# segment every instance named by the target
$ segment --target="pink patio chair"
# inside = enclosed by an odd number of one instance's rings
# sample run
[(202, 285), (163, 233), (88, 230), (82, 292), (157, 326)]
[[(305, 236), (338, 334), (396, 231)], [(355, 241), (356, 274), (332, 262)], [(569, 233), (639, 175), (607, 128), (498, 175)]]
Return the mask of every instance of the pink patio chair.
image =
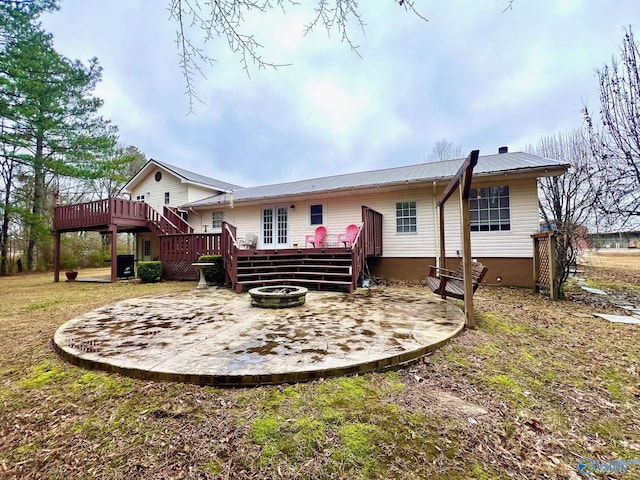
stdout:
[(350, 224), (346, 229), (346, 234), (338, 234), (338, 241), (337, 239), (338, 244), (343, 243), (346, 248), (350, 247), (354, 242), (359, 230), (358, 226), (354, 224)]
[(320, 246), (325, 247), (324, 242), (327, 234), (327, 230), (325, 226), (320, 226), (316, 228), (314, 235), (306, 235), (305, 242), (305, 249), (310, 242), (314, 248), (318, 248)]

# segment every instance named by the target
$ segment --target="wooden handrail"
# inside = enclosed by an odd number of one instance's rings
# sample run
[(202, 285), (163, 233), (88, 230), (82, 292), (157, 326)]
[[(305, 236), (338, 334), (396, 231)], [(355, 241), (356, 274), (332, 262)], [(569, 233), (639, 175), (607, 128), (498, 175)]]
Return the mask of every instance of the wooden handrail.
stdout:
[(185, 233), (193, 233), (194, 231), (190, 224), (183, 219), (176, 211), (174, 208), (165, 205), (163, 208), (163, 215), (177, 227), (180, 232)]
[(366, 259), (365, 251), (366, 247), (365, 242), (365, 235), (361, 232), (365, 231), (365, 223), (363, 222), (360, 227), (351, 247), (351, 255), (352, 259), (351, 263), (352, 287), (355, 291), (359, 279), (364, 270), (364, 263)]
[(221, 251), (225, 273), (225, 285), (229, 286), (230, 288), (235, 289), (237, 282), (237, 257), (239, 248), (236, 239), (236, 227), (223, 221), (222, 226)]

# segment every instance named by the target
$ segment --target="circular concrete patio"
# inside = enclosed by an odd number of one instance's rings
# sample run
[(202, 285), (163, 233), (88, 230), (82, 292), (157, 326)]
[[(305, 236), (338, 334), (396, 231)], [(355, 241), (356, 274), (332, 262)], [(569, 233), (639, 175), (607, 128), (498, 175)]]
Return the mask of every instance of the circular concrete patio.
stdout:
[(295, 382), (382, 369), (410, 362), (441, 346), (464, 328), (464, 314), (460, 309), (424, 291), (392, 288), (376, 288), (351, 294), (327, 292), (308, 292), (305, 305), (287, 309), (263, 309), (250, 306), (249, 294), (239, 294), (223, 289), (211, 289), (126, 300), (100, 308), (66, 322), (56, 332), (53, 341), (54, 348), (63, 358), (79, 366), (104, 370), (144, 379), (165, 380), (223, 386), (239, 386)]

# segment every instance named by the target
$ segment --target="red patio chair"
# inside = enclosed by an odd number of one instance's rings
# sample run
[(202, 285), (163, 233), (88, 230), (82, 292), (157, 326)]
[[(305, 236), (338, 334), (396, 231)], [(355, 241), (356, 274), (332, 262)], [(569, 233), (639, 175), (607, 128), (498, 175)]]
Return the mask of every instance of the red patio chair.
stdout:
[(306, 235), (305, 242), (305, 249), (310, 242), (314, 248), (318, 248), (320, 246), (325, 247), (324, 242), (327, 234), (327, 230), (325, 226), (320, 226), (316, 228), (314, 235)]
[(354, 242), (359, 230), (358, 226), (354, 224), (350, 224), (352, 225), (347, 226), (345, 234), (339, 234), (337, 239), (338, 244), (343, 243), (345, 247), (350, 247)]

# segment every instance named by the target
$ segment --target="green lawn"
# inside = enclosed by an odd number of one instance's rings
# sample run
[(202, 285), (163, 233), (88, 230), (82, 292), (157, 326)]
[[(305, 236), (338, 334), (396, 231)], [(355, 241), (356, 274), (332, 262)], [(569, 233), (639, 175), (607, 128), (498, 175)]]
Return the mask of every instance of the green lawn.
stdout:
[[(0, 323), (0, 478), (149, 478), (307, 478), (312, 479), (425, 478), (578, 478), (578, 462), (583, 456), (603, 461), (640, 458), (640, 367), (640, 326), (610, 323), (584, 315), (594, 311), (585, 296), (554, 303), (527, 290), (481, 287), (475, 295), (478, 328), (464, 332), (441, 350), (406, 369), (290, 385), (228, 390), (192, 385), (144, 381), (76, 368), (59, 359), (50, 349), (50, 339), (60, 323), (92, 308), (125, 298), (194, 288), (194, 283), (120, 284), (53, 283), (51, 273), (0, 278), (3, 295)], [(640, 296), (635, 285), (617, 282), (608, 274), (605, 288)], [(640, 478), (640, 465), (631, 465), (625, 478)], [(596, 309), (603, 313), (616, 311), (602, 303)], [(593, 270), (592, 283), (598, 284), (598, 272)]]

